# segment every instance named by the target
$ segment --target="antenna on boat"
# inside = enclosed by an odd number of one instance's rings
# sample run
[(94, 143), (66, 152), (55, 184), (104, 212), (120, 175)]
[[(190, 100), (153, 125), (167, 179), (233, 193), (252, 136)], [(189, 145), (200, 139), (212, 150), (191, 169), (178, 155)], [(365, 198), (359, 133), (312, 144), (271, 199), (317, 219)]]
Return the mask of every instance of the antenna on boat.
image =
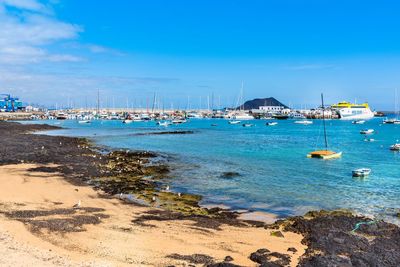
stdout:
[(324, 135), (325, 146), (325, 150), (328, 150), (328, 146), (326, 130), (325, 113), (325, 109), (324, 102), (323, 93), (321, 93), (322, 109), (322, 117), (323, 121)]

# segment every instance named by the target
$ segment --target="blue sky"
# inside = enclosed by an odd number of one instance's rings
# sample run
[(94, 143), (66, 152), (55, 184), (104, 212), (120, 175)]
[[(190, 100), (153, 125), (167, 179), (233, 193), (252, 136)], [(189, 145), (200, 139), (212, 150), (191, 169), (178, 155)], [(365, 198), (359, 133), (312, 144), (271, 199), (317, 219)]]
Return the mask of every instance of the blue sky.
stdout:
[(12, 92), (27, 101), (49, 105), (56, 103), (60, 106), (73, 103), (77, 106), (94, 105), (98, 88), (104, 105), (127, 106), (145, 106), (155, 92), (166, 107), (186, 107), (189, 98), (191, 107), (205, 106), (207, 96), (214, 95), (215, 105), (230, 106), (236, 102), (242, 81), (244, 82), (244, 95), (246, 99), (274, 96), (286, 104), (296, 107), (312, 107), (318, 104), (320, 92), (324, 92), (328, 102), (347, 100), (367, 101), (376, 109), (394, 109), (394, 90), (400, 86), (400, 4), (396, 1), (295, 1), (283, 0), (269, 1), (219, 0), (168, 1), (158, 0), (135, 1), (61, 0), (42, 1), (32, 0), (0, 0), (0, 92)]

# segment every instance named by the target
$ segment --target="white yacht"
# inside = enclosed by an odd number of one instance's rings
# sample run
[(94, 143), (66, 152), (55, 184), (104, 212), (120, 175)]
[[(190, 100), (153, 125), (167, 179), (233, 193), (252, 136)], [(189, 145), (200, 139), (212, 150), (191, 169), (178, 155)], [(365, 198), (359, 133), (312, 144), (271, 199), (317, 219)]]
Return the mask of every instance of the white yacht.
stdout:
[(253, 120), (254, 118), (253, 116), (247, 113), (243, 112), (239, 112), (237, 113), (236, 113), (231, 117), (235, 120)]

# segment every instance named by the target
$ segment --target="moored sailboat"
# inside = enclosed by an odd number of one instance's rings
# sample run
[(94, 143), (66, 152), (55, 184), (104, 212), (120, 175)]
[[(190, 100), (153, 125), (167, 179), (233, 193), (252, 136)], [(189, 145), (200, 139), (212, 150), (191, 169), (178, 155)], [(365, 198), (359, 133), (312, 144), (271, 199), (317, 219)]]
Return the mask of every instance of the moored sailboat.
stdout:
[(322, 116), (324, 132), (324, 136), (325, 148), (324, 150), (319, 150), (311, 152), (308, 155), (307, 153), (307, 157), (312, 158), (317, 158), (326, 160), (329, 159), (333, 159), (340, 158), (342, 154), (342, 152), (336, 152), (329, 150), (328, 149), (328, 144), (326, 130), (326, 126), (324, 113), (325, 109), (324, 104), (323, 94), (321, 94), (322, 108)]

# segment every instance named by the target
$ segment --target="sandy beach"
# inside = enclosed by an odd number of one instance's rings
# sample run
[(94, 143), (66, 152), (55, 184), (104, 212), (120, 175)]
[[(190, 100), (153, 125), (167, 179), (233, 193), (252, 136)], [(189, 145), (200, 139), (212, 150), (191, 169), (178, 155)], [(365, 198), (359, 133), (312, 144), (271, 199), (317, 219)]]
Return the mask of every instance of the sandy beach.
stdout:
[[(272, 252), (288, 254), (288, 248), (295, 248), (297, 252), (290, 252), (291, 266), (296, 266), (299, 257), (303, 254), (306, 247), (301, 244), (302, 236), (294, 233), (284, 233), (284, 238), (271, 235), (272, 230), (256, 227), (243, 227), (221, 226), (219, 230), (209, 229), (197, 226), (195, 222), (183, 220), (173, 221), (147, 221), (145, 225), (132, 223), (134, 219), (155, 209), (126, 203), (118, 198), (109, 198), (87, 186), (74, 186), (64, 180), (60, 175), (29, 171), (40, 166), (32, 164), (20, 164), (0, 166), (0, 182), (2, 186), (0, 190), (0, 203), (2, 214), (0, 221), (2, 232), (13, 237), (12, 241), (22, 245), (15, 246), (20, 256), (11, 258), (2, 264), (9, 265), (15, 264), (19, 266), (26, 265), (35, 261), (40, 265), (59, 265), (120, 266), (133, 264), (135, 266), (186, 266), (191, 263), (197, 266), (223, 261), (226, 256), (233, 257), (232, 263), (244, 266), (258, 266), (248, 258), (251, 253), (261, 248), (267, 248)], [(173, 259), (196, 254), (204, 254), (188, 260)], [(81, 199), (81, 209), (75, 209), (71, 207)], [(30, 253), (27, 247), (34, 247), (38, 253)]]

